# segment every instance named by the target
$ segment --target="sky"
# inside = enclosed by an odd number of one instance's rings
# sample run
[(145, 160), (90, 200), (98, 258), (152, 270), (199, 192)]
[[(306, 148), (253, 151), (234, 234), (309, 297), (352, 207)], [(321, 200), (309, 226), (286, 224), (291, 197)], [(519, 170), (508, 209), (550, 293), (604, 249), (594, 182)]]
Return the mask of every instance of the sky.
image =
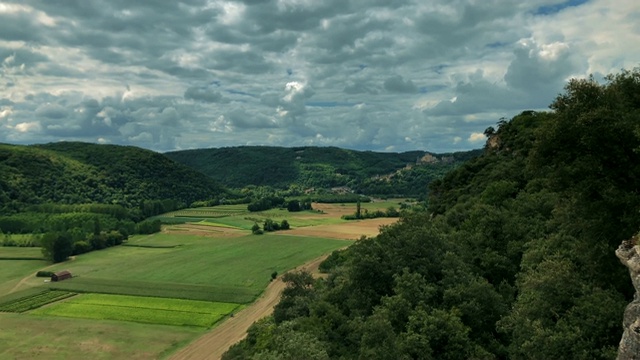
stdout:
[(206, 0), (169, 1), (159, 0), (34, 0), (0, 1), (0, 143), (23, 144), (74, 141), (137, 146), (158, 151), (250, 145), (295, 146), (336, 146), (350, 149), (394, 152), (420, 150), (441, 153), (481, 148), (485, 143), (484, 130), (527, 109), (545, 111), (570, 78), (593, 76), (600, 81), (605, 75), (640, 66), (640, 6), (636, 0), (245, 0), (230, 1)]

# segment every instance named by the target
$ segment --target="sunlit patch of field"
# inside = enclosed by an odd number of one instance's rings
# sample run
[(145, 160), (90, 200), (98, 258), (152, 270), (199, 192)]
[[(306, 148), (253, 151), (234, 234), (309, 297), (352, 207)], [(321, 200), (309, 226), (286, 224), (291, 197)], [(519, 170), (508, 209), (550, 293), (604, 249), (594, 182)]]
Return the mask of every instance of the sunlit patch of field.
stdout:
[(399, 220), (396, 218), (379, 218), (375, 219), (370, 219), (346, 222), (341, 224), (334, 224), (303, 227), (290, 230), (282, 233), (284, 235), (317, 237), (350, 240), (356, 240), (363, 236), (370, 237), (378, 235), (381, 226), (391, 225)]
[(177, 299), (118, 295), (92, 294), (83, 294), (66, 301), (57, 303), (31, 311), (30, 314), (102, 320), (109, 320), (128, 321), (144, 323), (181, 326), (192, 326), (208, 328), (224, 317), (238, 308), (240, 304)]

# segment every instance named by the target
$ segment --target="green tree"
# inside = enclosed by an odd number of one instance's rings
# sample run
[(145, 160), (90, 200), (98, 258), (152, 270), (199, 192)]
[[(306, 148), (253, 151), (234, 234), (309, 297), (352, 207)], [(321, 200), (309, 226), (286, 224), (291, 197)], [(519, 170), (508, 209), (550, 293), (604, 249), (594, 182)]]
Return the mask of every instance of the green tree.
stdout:
[(41, 242), (43, 256), (48, 260), (57, 263), (67, 260), (73, 251), (73, 244), (71, 236), (67, 233), (57, 232), (51, 232), (43, 235)]
[(259, 235), (263, 234), (263, 232), (260, 227), (257, 223), (254, 223), (254, 224), (251, 229), (253, 234)]
[(290, 229), (290, 225), (286, 219), (283, 219), (280, 224), (280, 229), (283, 230), (288, 230)]

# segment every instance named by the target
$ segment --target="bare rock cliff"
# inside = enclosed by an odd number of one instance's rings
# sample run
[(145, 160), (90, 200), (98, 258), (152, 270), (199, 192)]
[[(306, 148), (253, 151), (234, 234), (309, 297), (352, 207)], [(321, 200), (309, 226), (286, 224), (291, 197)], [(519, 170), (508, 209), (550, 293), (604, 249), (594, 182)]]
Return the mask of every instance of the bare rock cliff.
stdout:
[(619, 345), (617, 360), (640, 360), (640, 246), (636, 245), (637, 239), (633, 239), (623, 241), (616, 251), (616, 256), (620, 259), (623, 264), (629, 268), (631, 279), (636, 292), (634, 296), (634, 300), (627, 306), (624, 314), (623, 323), (624, 332)]

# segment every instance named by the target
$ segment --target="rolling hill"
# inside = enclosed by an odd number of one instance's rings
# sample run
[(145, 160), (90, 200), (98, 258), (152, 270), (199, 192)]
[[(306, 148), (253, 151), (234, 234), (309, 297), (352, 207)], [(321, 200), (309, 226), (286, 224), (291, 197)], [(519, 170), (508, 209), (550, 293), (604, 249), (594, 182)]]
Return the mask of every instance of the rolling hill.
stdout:
[(51, 202), (66, 204), (91, 203), (120, 204), (129, 207), (139, 206), (140, 201), (170, 199), (189, 204), (194, 201), (212, 198), (226, 191), (216, 181), (183, 165), (177, 163), (158, 153), (131, 146), (102, 145), (74, 142), (61, 142), (41, 145), (24, 146), (0, 144), (0, 213), (8, 213), (18, 211), (29, 205)]

